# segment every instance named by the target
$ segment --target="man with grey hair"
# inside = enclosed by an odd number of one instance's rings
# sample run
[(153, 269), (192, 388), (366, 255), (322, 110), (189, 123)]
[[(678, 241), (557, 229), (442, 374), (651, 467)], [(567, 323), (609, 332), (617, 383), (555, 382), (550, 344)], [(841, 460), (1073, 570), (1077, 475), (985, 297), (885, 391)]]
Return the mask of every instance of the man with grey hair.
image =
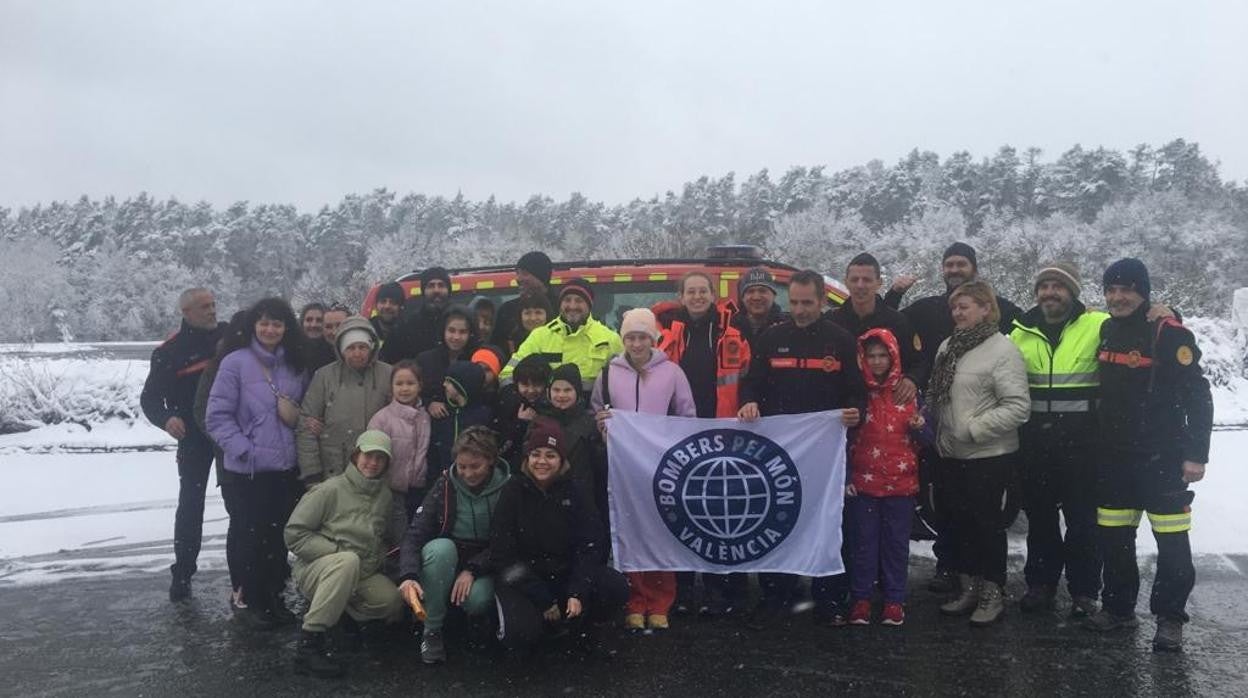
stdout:
[(153, 351), (149, 372), (140, 397), (141, 407), (148, 420), (177, 440), (177, 459), (180, 488), (174, 528), (174, 563), (171, 568), (170, 601), (183, 602), (190, 597), (190, 580), (196, 569), (196, 562), (201, 544), (205, 493), (214, 455), (213, 443), (198, 427), (193, 417), (194, 399), (200, 375), (213, 358), (224, 324), (217, 321), (215, 297), (209, 289), (197, 287), (185, 290), (179, 297), (179, 308), (183, 317), (179, 330)]

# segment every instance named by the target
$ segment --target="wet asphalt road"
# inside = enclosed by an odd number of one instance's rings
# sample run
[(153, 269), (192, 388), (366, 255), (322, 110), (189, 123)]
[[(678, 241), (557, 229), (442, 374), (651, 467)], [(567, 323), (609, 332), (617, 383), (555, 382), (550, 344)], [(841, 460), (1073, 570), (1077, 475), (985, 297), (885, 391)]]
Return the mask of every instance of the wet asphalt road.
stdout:
[[(1214, 556), (1198, 560), (1198, 584), (1190, 605), (1193, 622), (1187, 626), (1186, 652), (1176, 655), (1155, 655), (1148, 650), (1154, 624), (1147, 617), (1137, 631), (1097, 637), (1064, 619), (1065, 598), (1053, 615), (1023, 616), (1011, 602), (1005, 622), (989, 629), (970, 629), (964, 620), (939, 617), (940, 599), (920, 588), (933, 563), (920, 557), (911, 560), (912, 593), (906, 627), (816, 628), (807, 614), (795, 616), (786, 626), (752, 630), (739, 620), (674, 619), (674, 629), (663, 636), (633, 637), (613, 634), (607, 642), (618, 651), (613, 660), (573, 660), (567, 647), (549, 649), (527, 660), (452, 645), (450, 664), (431, 668), (419, 664), (417, 643), (401, 634), (352, 654), (352, 672), (345, 680), (325, 681), (293, 675), (290, 666), (297, 630), (254, 633), (238, 627), (229, 617), (225, 600), (228, 584), (222, 572), (197, 575), (195, 601), (177, 608), (166, 600), (167, 577), (152, 574), (0, 589), (0, 695), (250, 696), (255, 695), (610, 695), (1007, 695), (1248, 696), (1248, 576), (1248, 556)], [(1018, 599), (1021, 560), (1012, 559), (1010, 596)], [(1146, 566), (1145, 593), (1152, 577)]]

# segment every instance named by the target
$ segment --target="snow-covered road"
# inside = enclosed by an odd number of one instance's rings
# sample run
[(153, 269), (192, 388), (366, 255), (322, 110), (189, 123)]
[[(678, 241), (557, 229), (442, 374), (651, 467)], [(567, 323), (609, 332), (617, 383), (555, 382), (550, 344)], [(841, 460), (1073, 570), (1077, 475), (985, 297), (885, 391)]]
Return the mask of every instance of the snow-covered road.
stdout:
[[(80, 454), (10, 452), (0, 457), (0, 474), (5, 486), (0, 489), (0, 584), (22, 584), (131, 571), (157, 571), (170, 565), (172, 526), (177, 490), (177, 474), (172, 451)], [(1240, 516), (1248, 490), (1248, 472), (1241, 465), (1248, 448), (1248, 430), (1215, 432), (1208, 478), (1195, 487), (1193, 550), (1201, 554), (1248, 553), (1248, 519)], [(200, 568), (223, 568), (226, 513), (213, 482), (206, 505), (204, 549), (200, 559)], [(1153, 552), (1156, 548), (1145, 524), (1139, 537), (1141, 555)], [(930, 544), (913, 544), (917, 555), (930, 552)], [(1015, 552), (1021, 552), (1021, 539), (1011, 542)]]

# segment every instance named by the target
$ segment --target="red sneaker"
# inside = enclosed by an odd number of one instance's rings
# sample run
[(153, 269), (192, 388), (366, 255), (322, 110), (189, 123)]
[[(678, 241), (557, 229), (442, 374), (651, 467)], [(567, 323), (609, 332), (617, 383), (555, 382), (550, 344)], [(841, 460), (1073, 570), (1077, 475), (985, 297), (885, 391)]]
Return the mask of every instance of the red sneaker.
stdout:
[(883, 625), (897, 626), (903, 625), (905, 616), (903, 604), (893, 602), (891, 603), (886, 603), (883, 609), (883, 616), (881, 622)]
[(871, 616), (871, 605), (870, 600), (856, 600), (852, 606), (848, 622), (851, 625), (869, 625)]

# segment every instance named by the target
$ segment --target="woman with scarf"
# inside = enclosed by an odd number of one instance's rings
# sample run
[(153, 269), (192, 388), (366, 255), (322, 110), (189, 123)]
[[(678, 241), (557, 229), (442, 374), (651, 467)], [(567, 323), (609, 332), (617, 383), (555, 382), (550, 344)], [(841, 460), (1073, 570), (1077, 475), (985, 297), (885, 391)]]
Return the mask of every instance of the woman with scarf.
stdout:
[(955, 328), (952, 336), (939, 347), (927, 392), (928, 402), (937, 419), (937, 445), (941, 458), (941, 478), (950, 503), (958, 547), (956, 556), (962, 591), (958, 597), (940, 607), (943, 614), (958, 616), (970, 614), (971, 625), (990, 625), (1002, 616), (1007, 553), (1006, 530), (1018, 511), (1008, 495), (1016, 475), (1016, 457), (1019, 446), (1018, 429), (1030, 416), (1030, 401), (1026, 368), (1018, 348), (999, 329), (1000, 310), (992, 287), (983, 281), (971, 281), (952, 291), (949, 301)]

